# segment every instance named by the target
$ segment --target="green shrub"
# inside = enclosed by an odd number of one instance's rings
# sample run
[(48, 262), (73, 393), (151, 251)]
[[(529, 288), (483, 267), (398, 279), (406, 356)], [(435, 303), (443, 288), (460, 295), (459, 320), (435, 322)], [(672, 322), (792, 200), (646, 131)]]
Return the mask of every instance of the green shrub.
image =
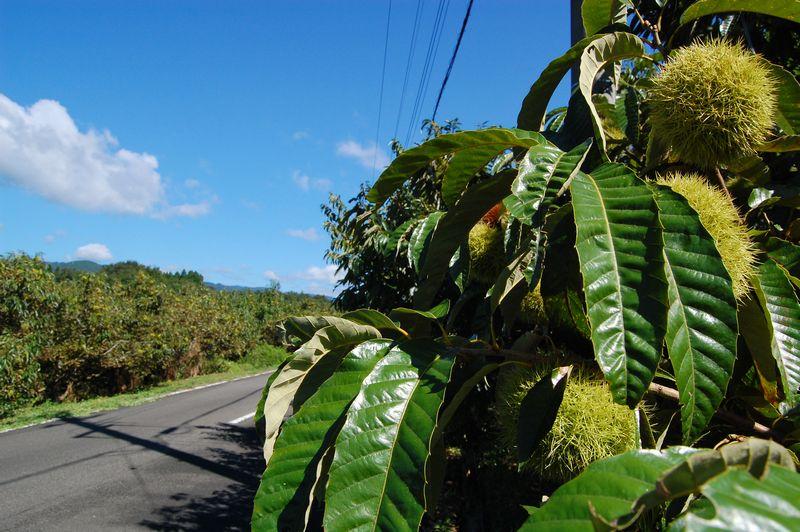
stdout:
[(20, 405), (43, 400), (74, 400), (135, 390), (164, 381), (226, 370), (232, 362), (245, 361), (254, 367), (267, 367), (281, 361), (286, 351), (266, 344), (279, 344), (282, 337), (277, 324), (290, 315), (332, 313), (330, 302), (324, 297), (282, 293), (275, 289), (247, 292), (221, 292), (205, 287), (193, 274), (173, 275), (132, 263), (108, 266), (97, 273), (53, 273), (40, 259), (14, 254), (0, 261), (0, 416), (7, 415)]

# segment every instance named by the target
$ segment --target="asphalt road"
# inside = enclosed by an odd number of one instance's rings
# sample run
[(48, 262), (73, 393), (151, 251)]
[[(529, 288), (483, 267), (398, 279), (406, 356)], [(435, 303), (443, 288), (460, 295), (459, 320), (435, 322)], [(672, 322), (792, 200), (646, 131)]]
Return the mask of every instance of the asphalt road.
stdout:
[(45, 424), (0, 434), (0, 530), (75, 531), (142, 530), (248, 530), (253, 497), (264, 465), (251, 418), (239, 419), (255, 410), (266, 375), (261, 375), (169, 396), (152, 403), (79, 418), (66, 418)]

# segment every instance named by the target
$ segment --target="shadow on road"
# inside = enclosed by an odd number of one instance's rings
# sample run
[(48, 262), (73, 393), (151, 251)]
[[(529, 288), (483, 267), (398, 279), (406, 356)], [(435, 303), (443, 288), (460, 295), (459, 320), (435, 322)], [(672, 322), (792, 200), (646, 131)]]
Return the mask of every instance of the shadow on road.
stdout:
[(189, 496), (185, 493), (176, 493), (171, 498), (175, 503), (156, 510), (150, 518), (139, 522), (140, 525), (153, 530), (168, 531), (198, 531), (249, 530), (252, 502), (260, 480), (260, 475), (264, 468), (263, 455), (253, 427), (224, 426), (204, 427), (203, 439), (236, 444), (240, 448), (216, 448), (210, 443), (214, 463), (229, 472), (236, 472), (237, 481), (204, 497)]

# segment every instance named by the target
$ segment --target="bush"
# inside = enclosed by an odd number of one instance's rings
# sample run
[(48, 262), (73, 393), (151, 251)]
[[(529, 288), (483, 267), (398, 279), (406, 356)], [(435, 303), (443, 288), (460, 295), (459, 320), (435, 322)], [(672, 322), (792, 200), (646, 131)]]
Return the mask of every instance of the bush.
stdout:
[(278, 323), (291, 314), (331, 313), (330, 302), (325, 297), (280, 293), (276, 287), (265, 291), (221, 292), (206, 287), (197, 273), (167, 274), (129, 262), (105, 267), (99, 273), (53, 272), (40, 259), (18, 254), (0, 259), (0, 416), (6, 416), (22, 404), (44, 400), (78, 400), (98, 395), (107, 395), (134, 390), (168, 380), (224, 370), (230, 362), (244, 360), (257, 368), (280, 363), (284, 351), (268, 344), (279, 345), (282, 337)]

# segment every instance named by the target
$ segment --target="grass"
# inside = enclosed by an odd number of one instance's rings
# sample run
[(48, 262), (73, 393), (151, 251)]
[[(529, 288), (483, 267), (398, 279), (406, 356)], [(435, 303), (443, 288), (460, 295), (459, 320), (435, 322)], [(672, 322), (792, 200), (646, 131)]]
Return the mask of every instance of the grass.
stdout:
[(8, 417), (0, 419), (0, 432), (29, 425), (41, 423), (54, 418), (83, 416), (98, 412), (138, 405), (154, 401), (169, 393), (256, 374), (277, 366), (288, 354), (284, 349), (263, 344), (238, 361), (224, 363), (228, 367), (222, 371), (178, 380), (164, 382), (151, 387), (133, 392), (111, 396), (94, 398), (76, 402), (46, 402), (36, 405), (21, 408)]

